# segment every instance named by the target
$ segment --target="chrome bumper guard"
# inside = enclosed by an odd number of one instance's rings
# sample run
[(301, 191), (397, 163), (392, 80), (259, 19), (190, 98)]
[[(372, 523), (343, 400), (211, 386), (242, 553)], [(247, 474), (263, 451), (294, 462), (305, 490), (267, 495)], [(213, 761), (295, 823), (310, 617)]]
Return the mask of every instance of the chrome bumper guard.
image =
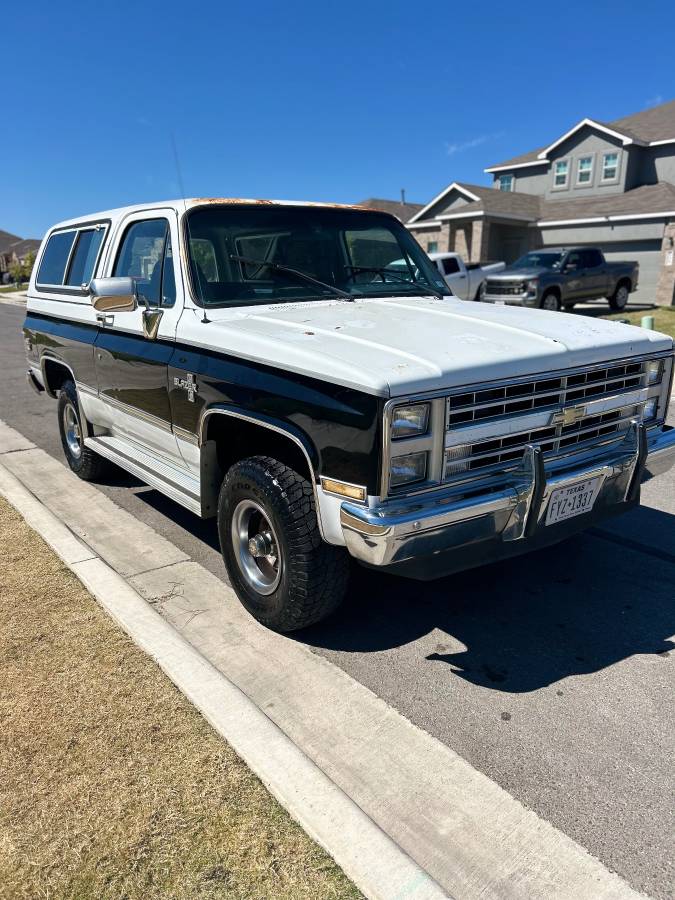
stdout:
[[(541, 449), (533, 445), (528, 446), (521, 468), (510, 473), (507, 482), (486, 492), (467, 495), (467, 485), (463, 487), (464, 496), (459, 496), (457, 487), (369, 507), (347, 502), (341, 505), (340, 520), (346, 545), (351, 555), (369, 565), (386, 566), (416, 558), (429, 556), (475, 544), (482, 541), (523, 542), (543, 531), (548, 501), (553, 491), (596, 476), (603, 479), (594, 505), (607, 509), (608, 517), (619, 506), (632, 504), (638, 499), (641, 482), (669, 470), (675, 463), (675, 428), (655, 428), (650, 431), (635, 419), (623, 441), (608, 451), (576, 454), (545, 464)], [(584, 528), (584, 515), (579, 517), (579, 530)]]

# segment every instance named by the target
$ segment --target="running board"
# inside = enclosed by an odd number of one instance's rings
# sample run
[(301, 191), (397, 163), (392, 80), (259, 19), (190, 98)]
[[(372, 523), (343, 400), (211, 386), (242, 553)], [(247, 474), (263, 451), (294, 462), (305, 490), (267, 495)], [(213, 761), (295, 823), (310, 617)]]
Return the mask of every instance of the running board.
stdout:
[(199, 480), (185, 471), (165, 462), (122, 439), (110, 436), (86, 437), (85, 445), (98, 454), (108, 459), (120, 467), (197, 515), (202, 516), (202, 509)]

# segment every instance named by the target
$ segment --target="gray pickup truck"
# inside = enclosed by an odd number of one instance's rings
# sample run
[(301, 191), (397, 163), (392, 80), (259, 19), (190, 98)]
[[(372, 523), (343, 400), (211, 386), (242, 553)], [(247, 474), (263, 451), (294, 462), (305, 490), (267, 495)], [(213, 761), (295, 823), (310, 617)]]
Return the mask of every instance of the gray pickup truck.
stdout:
[(572, 307), (577, 302), (606, 297), (612, 310), (621, 310), (626, 306), (630, 292), (637, 290), (639, 263), (632, 261), (607, 262), (599, 248), (578, 247), (558, 248), (553, 247), (529, 252), (514, 263), (498, 273), (488, 277), (480, 299), (486, 302), (497, 302), (555, 310)]

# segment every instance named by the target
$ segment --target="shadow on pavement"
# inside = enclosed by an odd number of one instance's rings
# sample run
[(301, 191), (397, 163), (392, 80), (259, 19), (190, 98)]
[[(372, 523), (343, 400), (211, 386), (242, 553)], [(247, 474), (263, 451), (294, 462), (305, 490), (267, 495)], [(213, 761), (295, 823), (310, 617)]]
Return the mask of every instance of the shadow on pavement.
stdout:
[[(675, 632), (675, 564), (614, 542), (585, 533), (541, 551), (425, 584), (357, 568), (347, 602), (330, 620), (298, 634), (298, 638), (311, 645), (344, 652), (365, 653), (388, 651), (416, 640), (437, 629), (441, 632), (432, 654), (425, 650), (428, 665), (448, 665), (448, 672), (480, 686), (511, 693), (533, 691), (571, 675), (596, 672), (635, 654), (659, 654), (665, 663), (675, 644), (669, 639)], [(675, 531), (675, 516), (643, 506), (639, 522), (647, 532), (656, 529)], [(467, 649), (454, 652), (458, 641)]]

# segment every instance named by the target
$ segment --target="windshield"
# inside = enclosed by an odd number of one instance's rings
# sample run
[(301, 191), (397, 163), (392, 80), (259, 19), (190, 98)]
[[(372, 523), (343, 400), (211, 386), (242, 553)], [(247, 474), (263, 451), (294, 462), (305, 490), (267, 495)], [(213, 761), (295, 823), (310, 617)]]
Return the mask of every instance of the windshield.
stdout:
[(187, 216), (187, 232), (192, 283), (196, 298), (201, 304), (211, 306), (230, 306), (317, 300), (338, 296), (347, 300), (359, 297), (427, 295), (431, 293), (450, 295), (447, 286), (410, 233), (394, 218), (385, 214), (330, 208), (279, 206), (215, 206), (196, 209)]
[(512, 268), (534, 268), (559, 269), (563, 256), (563, 252), (531, 252), (526, 254), (512, 264)]

